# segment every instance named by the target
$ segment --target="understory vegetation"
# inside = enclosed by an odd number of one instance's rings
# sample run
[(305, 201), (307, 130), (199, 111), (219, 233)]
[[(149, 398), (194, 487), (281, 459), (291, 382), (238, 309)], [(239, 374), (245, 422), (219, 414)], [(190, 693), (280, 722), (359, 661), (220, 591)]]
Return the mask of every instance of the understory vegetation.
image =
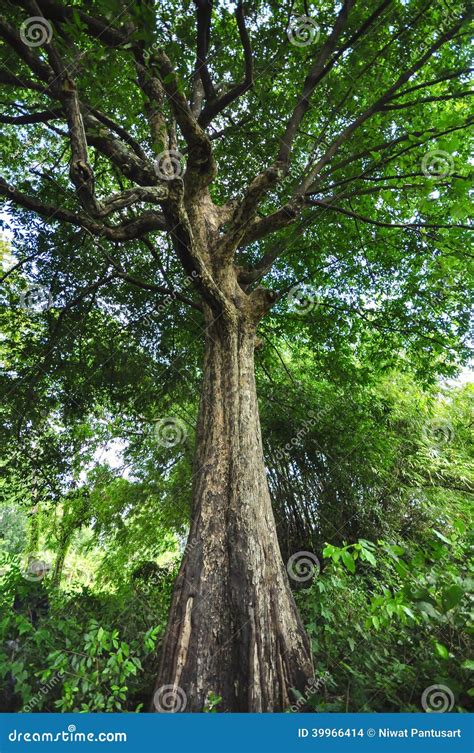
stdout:
[[(472, 498), (472, 385), (448, 385), (424, 391), (407, 374), (391, 372), (364, 386), (350, 382), (346, 374), (336, 395), (310, 373), (283, 369), (277, 357), (262, 364), (262, 421), (268, 456), (268, 472), (284, 561), (301, 554), (289, 574), (315, 658), (315, 683), (304, 703), (316, 711), (420, 711), (423, 690), (436, 684), (450, 688), (457, 711), (469, 709), (470, 641), (470, 591), (472, 587), (472, 531), (469, 526)], [(184, 500), (191, 476), (188, 446), (162, 448), (152, 433), (138, 433), (113, 455), (113, 463), (92, 461), (90, 471), (73, 482), (72, 475), (54, 495), (39, 479), (32, 494), (16, 471), (6, 475), (2, 484), (1, 595), (0, 641), (3, 648), (0, 669), (3, 706), (28, 711), (148, 711), (172, 590), (186, 538), (188, 512)], [(97, 434), (82, 423), (69, 434), (52, 422), (50, 431), (58, 445), (76, 439), (78, 456), (91, 453)], [(34, 610), (37, 589), (47, 592), (49, 608), (40, 612), (36, 626), (28, 609), (11, 609), (23, 592)], [(50, 570), (40, 581), (27, 573), (30, 559), (46, 562)], [(136, 451), (135, 443), (148, 448), (147, 464), (128, 472)], [(210, 687), (207, 711), (219, 711), (219, 696)], [(285, 401), (298, 406), (300, 413), (289, 422)], [(305, 567), (305, 551), (314, 557)], [(34, 473), (34, 462), (22, 472)]]
[(245, 713), (467, 711), (472, 703), (472, 539), (474, 387), (469, 369), (472, 298), (472, 138), (470, 10), (467, 0), (290, 0), (140, 0), (5, 0), (0, 18), (0, 126), (4, 153), (0, 185), (0, 711)]

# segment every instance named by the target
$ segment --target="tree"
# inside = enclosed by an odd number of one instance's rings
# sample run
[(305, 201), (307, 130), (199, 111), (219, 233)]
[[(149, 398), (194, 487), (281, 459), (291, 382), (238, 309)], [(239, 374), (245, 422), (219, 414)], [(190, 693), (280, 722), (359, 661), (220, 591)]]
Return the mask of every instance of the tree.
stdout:
[[(289, 301), (291, 320), (315, 307), (340, 320), (339, 336), (361, 347), (363, 325), (379, 333), (380, 353), (389, 360), (402, 347), (424, 373), (452, 372), (466, 327), (462, 279), (469, 183), (465, 130), (470, 123), (464, 82), (470, 68), (464, 43), (468, 15), (461, 1), (447, 6), (421, 2), (321, 3), (317, 9), (238, 0), (235, 7), (196, 0), (194, 19), (189, 5), (175, 2), (126, 4), (113, 0), (65, 4), (52, 0), (27, 0), (7, 6), (0, 30), (5, 43), (1, 74), (8, 100), (0, 120), (5, 126), (11, 155), (0, 189), (15, 217), (15, 264), (4, 275), (10, 278), (14, 304), (46, 322), (39, 336), (30, 335), (30, 372), (17, 379), (18, 432), (25, 431), (25, 418), (45, 372), (73, 386), (63, 408), (73, 414), (87, 405), (89, 377), (68, 371), (65, 352), (84, 363), (92, 378), (99, 363), (115, 372), (102, 378), (111, 396), (130, 347), (128, 326), (151, 316), (148, 329), (162, 345), (179, 334), (189, 346), (188, 321), (204, 341), (201, 399), (196, 437), (189, 541), (175, 588), (153, 706), (161, 712), (172, 697), (172, 710), (202, 711), (209, 693), (221, 695), (224, 711), (279, 711), (291, 705), (291, 688), (303, 692), (313, 673), (309, 645), (292, 596), (279, 550), (264, 462), (254, 372), (254, 352), (266, 344), (257, 333), (263, 319), (277, 323)], [(182, 422), (168, 417), (155, 425), (160, 442), (171, 447), (183, 430)], [(316, 331), (311, 314), (299, 322), (301, 336), (330, 350), (332, 341)], [(158, 346), (140, 330), (138, 338), (142, 360)], [(110, 338), (121, 343), (118, 368), (110, 365)], [(20, 271), (32, 281), (25, 290)]]

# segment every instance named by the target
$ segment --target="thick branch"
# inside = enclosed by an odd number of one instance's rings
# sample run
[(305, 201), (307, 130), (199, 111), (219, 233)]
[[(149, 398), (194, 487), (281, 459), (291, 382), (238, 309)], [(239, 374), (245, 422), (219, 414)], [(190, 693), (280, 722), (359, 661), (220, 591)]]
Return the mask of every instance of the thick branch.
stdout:
[(212, 100), (206, 105), (199, 118), (199, 123), (203, 128), (207, 127), (212, 120), (229, 105), (250, 89), (253, 85), (253, 59), (251, 43), (245, 22), (245, 15), (242, 0), (239, 0), (235, 13), (241, 42), (244, 54), (245, 68), (245, 72), (243, 80), (234, 86), (227, 92), (217, 99)]
[(207, 65), (207, 57), (210, 41), (210, 37), (211, 21), (213, 4), (212, 0), (194, 0), (196, 7), (197, 33), (197, 42), (195, 72), (195, 76), (200, 77), (205, 95), (208, 100), (212, 100), (215, 94), (214, 89)]
[(0, 123), (15, 125), (23, 125), (41, 123), (45, 123), (55, 119), (59, 119), (63, 118), (63, 113), (61, 109), (51, 110), (15, 116), (0, 115)]
[(135, 152), (131, 149), (120, 139), (111, 137), (109, 130), (103, 126), (95, 116), (84, 113), (84, 123), (86, 130), (88, 144), (95, 147), (99, 151), (110, 159), (113, 164), (118, 167), (124, 176), (141, 186), (150, 186), (158, 183), (158, 178), (156, 173), (151, 164), (140, 159)]
[(198, 124), (185, 97), (180, 88), (178, 78), (169, 59), (162, 49), (151, 57), (151, 63), (156, 62), (158, 67), (162, 84), (165, 90), (171, 107), (184, 138), (188, 145), (188, 168), (186, 178), (187, 188), (192, 192), (209, 184), (215, 176), (216, 168), (213, 156), (211, 143), (209, 138)]
[(166, 229), (167, 225), (162, 214), (154, 211), (144, 212), (138, 218), (114, 227), (107, 226), (99, 223), (87, 215), (75, 213), (65, 208), (47, 204), (18, 190), (15, 186), (10, 186), (4, 179), (0, 178), (0, 194), (11, 200), (18, 205), (26, 209), (34, 212), (48, 221), (59, 220), (85, 229), (95, 236), (101, 236), (111, 240), (119, 241), (130, 240), (140, 237), (148, 233)]
[(174, 247), (186, 273), (206, 302), (211, 308), (215, 315), (225, 315), (230, 318), (234, 317), (230, 304), (212, 278), (197, 247), (189, 220), (183, 204), (184, 189), (181, 179), (170, 181), (170, 197), (164, 206), (165, 217), (171, 230), (170, 234)]
[(276, 182), (283, 177), (284, 171), (281, 165), (276, 164), (269, 167), (266, 171), (255, 178), (251, 184), (243, 200), (237, 206), (232, 215), (227, 231), (224, 236), (220, 245), (220, 249), (223, 257), (230, 258), (241, 242), (247, 228), (254, 217), (260, 200)]
[(0, 70), (0, 83), (5, 85), (12, 86), (23, 89), (30, 89), (44, 94), (44, 86), (33, 81), (12, 73), (4, 68)]
[(163, 113), (163, 108), (166, 96), (163, 86), (157, 77), (153, 75), (146, 67), (144, 58), (137, 61), (138, 83), (145, 95), (145, 109), (149, 126), (153, 147), (156, 154), (160, 154), (166, 150), (168, 141), (167, 123)]
[(81, 110), (84, 112), (90, 113), (109, 129), (114, 132), (127, 144), (131, 147), (139, 159), (143, 162), (147, 162), (147, 156), (137, 141), (131, 136), (127, 130), (118, 124), (106, 114), (95, 108), (81, 102)]
[(89, 35), (101, 41), (102, 43), (112, 47), (117, 47), (128, 42), (128, 34), (124, 31), (113, 28), (108, 20), (95, 16), (90, 16), (78, 6), (73, 6), (62, 5), (52, 0), (38, 0), (38, 5), (46, 18), (59, 23), (70, 22), (74, 20), (74, 14), (78, 14)]
[(299, 215), (302, 204), (301, 202), (290, 202), (271, 214), (261, 218), (255, 219), (248, 227), (239, 245), (239, 249), (253, 242), (261, 239), (265, 237), (269, 234), (277, 231), (295, 222)]
[(18, 205), (26, 209), (34, 212), (48, 221), (56, 220), (60, 220), (76, 226), (85, 228), (95, 235), (100, 235), (102, 231), (102, 226), (94, 221), (86, 215), (78, 214), (66, 209), (52, 205), (47, 204), (33, 197), (23, 193), (13, 186), (9, 185), (3, 178), (0, 178), (0, 194), (11, 200)]
[(355, 4), (355, 0), (345, 0), (331, 32), (320, 52), (317, 59), (311, 68), (304, 82), (302, 93), (298, 99), (280, 142), (280, 147), (278, 159), (282, 164), (288, 164), (290, 158), (292, 146), (299, 126), (310, 105), (310, 98), (324, 70), (326, 62), (333, 51), (347, 23), (349, 12)]
[(23, 43), (19, 34), (15, 28), (10, 25), (4, 20), (0, 18), (0, 34), (11, 48), (12, 47), (19, 56), (38, 77), (42, 81), (47, 85), (42, 89), (44, 90), (47, 88), (50, 81), (54, 78), (53, 71), (34, 53), (30, 47)]

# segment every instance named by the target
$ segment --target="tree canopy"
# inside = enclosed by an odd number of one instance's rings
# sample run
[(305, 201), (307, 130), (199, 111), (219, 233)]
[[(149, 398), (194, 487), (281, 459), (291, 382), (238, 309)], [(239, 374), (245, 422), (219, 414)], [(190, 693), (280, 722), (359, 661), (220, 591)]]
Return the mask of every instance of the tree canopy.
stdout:
[[(96, 644), (108, 662), (136, 567), (135, 591), (161, 580), (154, 614), (142, 610), (139, 634), (152, 658), (135, 645), (137, 664), (114, 677), (114, 687), (134, 686), (128, 708), (145, 703), (164, 628), (174, 573), (192, 515), (198, 433), (199, 393), (214, 323), (243, 312), (256, 325), (255, 368), (267, 478), (284, 562), (299, 550), (309, 550), (328, 567), (299, 601), (321, 673), (351, 642), (327, 608), (340, 592), (354, 575), (354, 602), (373, 632), (390, 623), (386, 649), (394, 663), (397, 619), (405, 626), (407, 653), (415, 651), (414, 630), (421, 624), (441, 665), (458, 654), (452, 682), (461, 688), (464, 634), (466, 507), (473, 487), (470, 460), (472, 389), (449, 384), (468, 360), (471, 186), (469, 4), (402, 0), (282, 3), (271, 0), (124, 3), (119, 0), (24, 0), (5, 3), (0, 20), (1, 127), (4, 155), (0, 185), (3, 206), (1, 343), (2, 436), (4, 477), (0, 513), (8, 534), (3, 540), (8, 566), (5, 603), (11, 603), (21, 558), (42, 550), (53, 565), (52, 580), (60, 611), (65, 609), (61, 587), (85, 567), (87, 651)], [(80, 666), (82, 704), (96, 711), (122, 708), (124, 691), (98, 691), (91, 702), (86, 665)], [(339, 664), (326, 688), (326, 704), (341, 709), (344, 679)], [(48, 671), (70, 671), (60, 644), (72, 630), (61, 623)], [(413, 704), (392, 688), (378, 710)], [(65, 711), (80, 708), (68, 684), (56, 707)], [(350, 710), (372, 702), (359, 683)], [(354, 673), (366, 678), (371, 666), (366, 654)], [(433, 657), (423, 654), (422, 674), (428, 681)], [(148, 681), (133, 685), (142, 658)], [(411, 562), (420, 563), (419, 583), (408, 577)], [(123, 640), (128, 648), (134, 631), (125, 619)], [(429, 581), (429, 563), (438, 562), (435, 583)], [(452, 607), (456, 632), (447, 639)], [(151, 563), (165, 565), (165, 575), (156, 574)], [(109, 595), (97, 596), (102, 578)], [(376, 585), (384, 579), (390, 594)]]

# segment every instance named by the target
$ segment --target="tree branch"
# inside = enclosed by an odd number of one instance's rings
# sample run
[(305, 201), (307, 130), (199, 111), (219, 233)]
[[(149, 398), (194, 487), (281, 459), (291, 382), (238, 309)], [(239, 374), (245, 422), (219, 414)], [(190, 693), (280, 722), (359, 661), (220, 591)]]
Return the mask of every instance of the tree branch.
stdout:
[(299, 126), (310, 105), (310, 98), (322, 75), (327, 61), (334, 49), (346, 25), (350, 11), (355, 4), (355, 0), (344, 0), (343, 4), (330, 35), (324, 44), (315, 62), (311, 68), (305, 80), (301, 94), (298, 99), (288, 122), (284, 133), (280, 140), (280, 147), (278, 157), (278, 161), (285, 165), (288, 165), (294, 140)]
[(166, 93), (172, 110), (185, 140), (189, 147), (187, 168), (185, 180), (188, 190), (192, 193), (209, 184), (215, 176), (216, 168), (213, 156), (211, 143), (209, 138), (198, 124), (184, 95), (181, 90), (177, 75), (169, 59), (162, 49), (150, 56), (150, 64), (157, 63), (161, 81)]
[(412, 101), (395, 104), (387, 104), (382, 107), (381, 112), (400, 110), (409, 107), (417, 106), (421, 104), (438, 101), (445, 101), (473, 96), (473, 92), (469, 90), (461, 92), (428, 97)]
[(194, 0), (196, 7), (196, 15), (197, 27), (195, 76), (200, 78), (205, 96), (209, 100), (214, 99), (215, 92), (209, 72), (207, 64), (207, 56), (209, 48), (211, 23), (213, 4), (212, 0)]
[(181, 179), (170, 180), (170, 195), (168, 201), (164, 205), (164, 212), (170, 231), (170, 236), (179, 259), (186, 273), (214, 313), (219, 316), (224, 314), (228, 318), (233, 319), (234, 312), (230, 304), (210, 274), (196, 244), (190, 222), (183, 203), (184, 187)]
[(45, 123), (55, 119), (63, 119), (63, 113), (61, 109), (51, 110), (14, 116), (0, 115), (0, 123), (15, 125), (23, 125), (41, 123)]
[[(62, 5), (52, 0), (38, 0), (38, 4), (44, 16), (54, 22), (62, 23), (74, 21), (74, 14), (78, 14), (88, 33), (92, 37), (111, 47), (118, 47), (128, 42), (129, 35), (126, 31), (116, 29), (111, 26), (110, 22), (99, 17), (94, 17), (89, 15), (79, 7)], [(20, 4), (24, 5), (25, 1)]]
[(309, 199), (307, 202), (308, 205), (321, 207), (335, 211), (344, 215), (366, 223), (372, 224), (380, 227), (395, 228), (429, 228), (434, 229), (451, 228), (455, 228), (473, 230), (473, 226), (465, 224), (450, 224), (420, 223), (395, 223), (385, 222), (362, 216), (352, 211), (336, 206), (325, 201), (313, 199)]
[(405, 83), (428, 61), (441, 46), (451, 39), (462, 25), (465, 19), (461, 18), (453, 27), (441, 35), (435, 43), (407, 70), (399, 76), (395, 83), (366, 110), (347, 126), (332, 143), (329, 148), (302, 182), (295, 193), (302, 193), (306, 192), (314, 179), (320, 172), (323, 167), (329, 162), (342, 144), (347, 141), (354, 131), (376, 113), (380, 112), (391, 97)]
[(238, 0), (235, 14), (241, 42), (244, 54), (245, 68), (245, 72), (243, 80), (234, 86), (226, 93), (217, 99), (210, 100), (199, 117), (199, 124), (204, 128), (208, 126), (213, 119), (229, 105), (241, 96), (253, 86), (253, 60), (252, 49), (250, 39), (245, 22), (245, 14), (242, 0)]
[(13, 201), (20, 206), (28, 210), (32, 211), (49, 221), (54, 220), (60, 220), (76, 226), (85, 228), (95, 235), (100, 235), (103, 229), (101, 225), (90, 219), (87, 215), (77, 214), (69, 210), (44, 203), (33, 197), (23, 193), (13, 186), (9, 185), (3, 178), (0, 178), (0, 194)]
[(164, 286), (153, 283), (149, 283), (130, 274), (125, 271), (119, 262), (115, 261), (103, 248), (102, 250), (106, 258), (115, 270), (116, 276), (133, 285), (141, 289), (156, 292), (182, 302), (201, 312), (203, 310), (200, 304), (188, 298), (178, 291), (172, 288), (168, 288)]
[(97, 222), (87, 215), (75, 213), (67, 209), (44, 203), (33, 197), (23, 193), (13, 186), (9, 185), (4, 179), (0, 178), (0, 194), (13, 201), (18, 205), (34, 212), (48, 221), (59, 220), (85, 229), (95, 236), (101, 236), (114, 241), (132, 240), (154, 231), (168, 229), (163, 214), (152, 211), (144, 212), (137, 218), (116, 226), (107, 226)]
[(393, 95), (390, 100), (392, 100), (421, 89), (430, 87), (442, 82), (456, 78), (462, 75), (471, 73), (474, 69), (470, 67), (459, 69), (445, 73), (435, 79), (415, 85)]

